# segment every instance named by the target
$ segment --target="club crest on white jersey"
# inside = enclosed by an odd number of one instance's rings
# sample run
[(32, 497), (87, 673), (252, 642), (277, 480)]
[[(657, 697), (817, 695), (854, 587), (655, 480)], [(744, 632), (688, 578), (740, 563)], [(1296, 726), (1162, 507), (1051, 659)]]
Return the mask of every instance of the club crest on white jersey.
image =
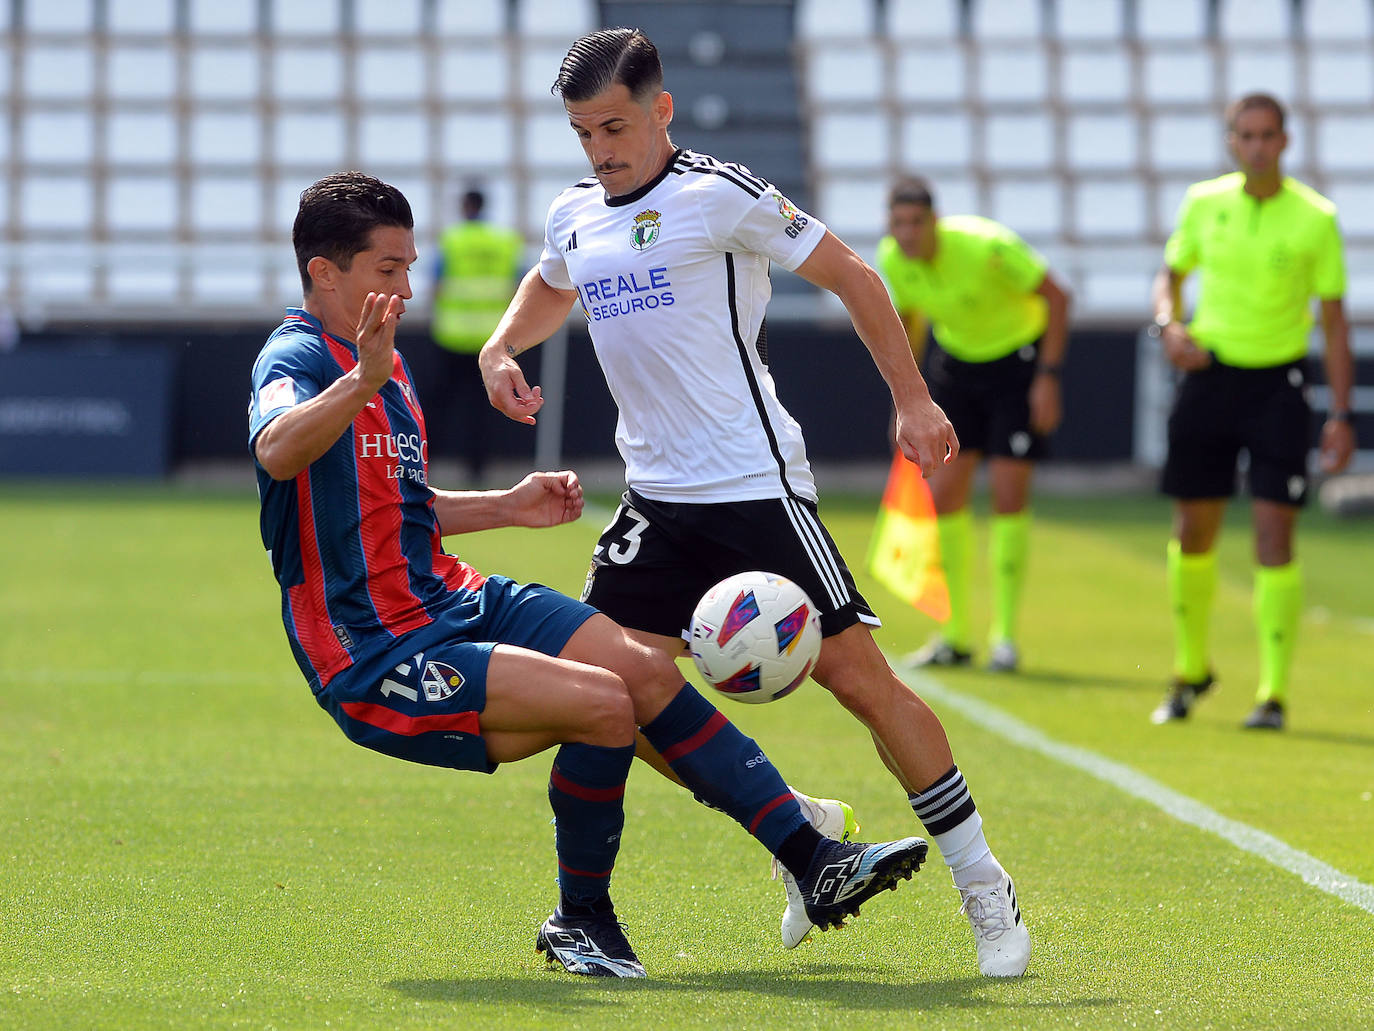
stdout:
[(650, 208), (635, 215), (631, 233), (631, 246), (638, 251), (646, 250), (658, 239), (661, 231), (661, 213)]

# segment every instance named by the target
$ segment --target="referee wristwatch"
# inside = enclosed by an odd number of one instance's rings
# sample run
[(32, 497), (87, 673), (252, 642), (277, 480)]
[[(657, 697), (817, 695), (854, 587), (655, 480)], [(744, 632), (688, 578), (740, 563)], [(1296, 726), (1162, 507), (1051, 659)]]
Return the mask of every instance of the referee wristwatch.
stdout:
[(1176, 320), (1172, 316), (1168, 316), (1163, 314), (1156, 314), (1151, 324), (1146, 331), (1148, 336), (1157, 339), (1161, 337), (1164, 330), (1167, 326)]

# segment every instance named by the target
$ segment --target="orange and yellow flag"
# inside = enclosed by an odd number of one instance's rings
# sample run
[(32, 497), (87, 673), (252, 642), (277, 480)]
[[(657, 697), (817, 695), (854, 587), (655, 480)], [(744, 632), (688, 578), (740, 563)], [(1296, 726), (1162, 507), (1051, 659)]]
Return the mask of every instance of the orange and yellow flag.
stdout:
[(894, 457), (868, 554), (868, 569), (877, 580), (898, 596), (939, 622), (947, 621), (950, 613), (948, 591), (940, 560), (936, 517), (930, 490), (919, 469), (898, 452)]

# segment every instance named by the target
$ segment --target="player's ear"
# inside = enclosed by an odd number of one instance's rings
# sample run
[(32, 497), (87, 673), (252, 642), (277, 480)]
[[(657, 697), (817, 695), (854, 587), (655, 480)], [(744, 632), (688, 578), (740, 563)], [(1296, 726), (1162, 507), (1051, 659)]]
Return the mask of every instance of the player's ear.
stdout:
[(338, 271), (337, 266), (327, 258), (317, 255), (309, 260), (307, 264), (307, 271), (316, 287), (328, 289), (332, 288)]
[(665, 90), (659, 92), (652, 103), (651, 109), (656, 126), (665, 129), (669, 126), (673, 118), (674, 108), (672, 95)]

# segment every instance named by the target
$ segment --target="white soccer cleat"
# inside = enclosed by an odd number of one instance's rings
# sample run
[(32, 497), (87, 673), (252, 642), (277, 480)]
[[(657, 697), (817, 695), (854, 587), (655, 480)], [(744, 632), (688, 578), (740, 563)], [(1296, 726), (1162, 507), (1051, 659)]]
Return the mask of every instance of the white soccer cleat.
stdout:
[(980, 971), (988, 977), (1018, 977), (1024, 974), (1028, 966), (1031, 948), (1029, 933), (1022, 919), (1011, 879), (1003, 870), (999, 879), (990, 883), (976, 883), (959, 889), (963, 902), (959, 911), (968, 917), (974, 933)]
[[(838, 800), (812, 798), (793, 789), (792, 792), (808, 821), (824, 836), (837, 841), (849, 841), (860, 829), (850, 804)], [(781, 934), (784, 948), (791, 949), (800, 944), (815, 926), (807, 915), (804, 901), (795, 877), (773, 858), (773, 877), (782, 880), (788, 901), (781, 921)]]

